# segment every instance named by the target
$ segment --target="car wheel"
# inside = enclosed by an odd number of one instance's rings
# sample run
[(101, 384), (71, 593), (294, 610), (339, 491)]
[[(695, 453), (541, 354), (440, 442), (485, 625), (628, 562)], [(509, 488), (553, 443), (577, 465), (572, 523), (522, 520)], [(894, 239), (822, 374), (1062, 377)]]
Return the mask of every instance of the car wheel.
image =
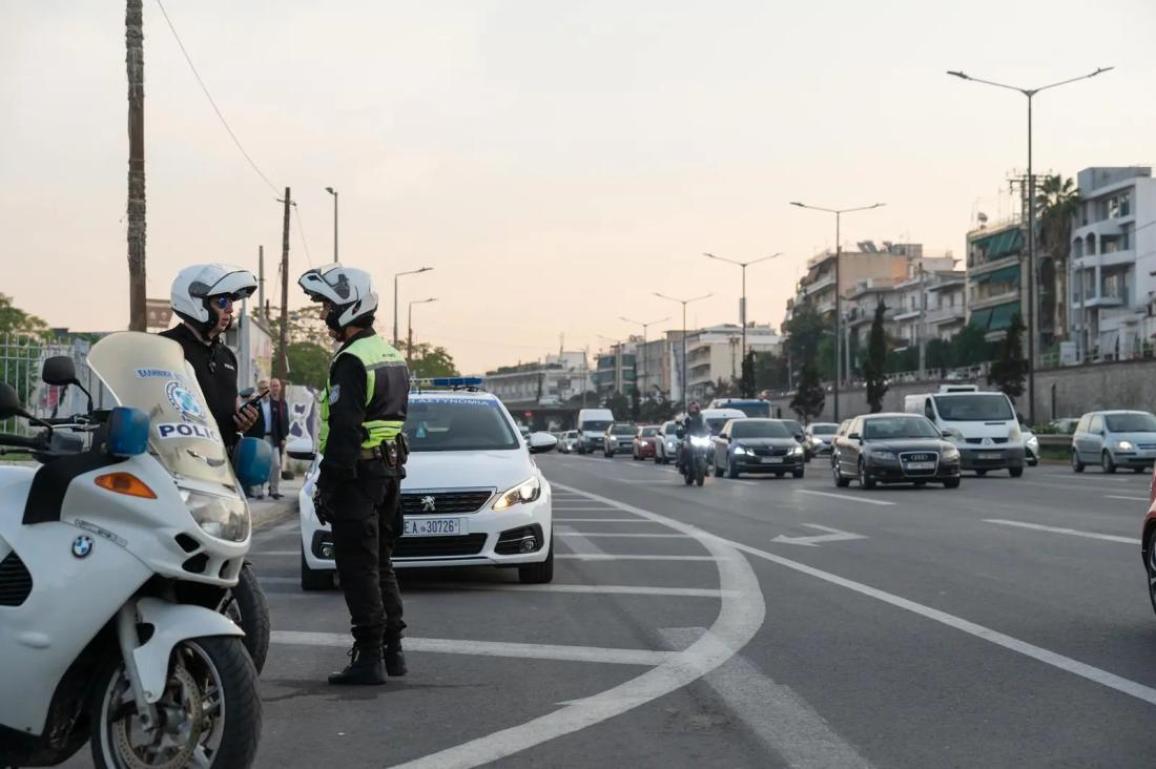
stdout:
[(724, 469), (715, 462), (712, 462), (712, 466), (713, 472), (714, 477), (719, 478), (723, 477)]
[(946, 489), (955, 489), (959, 488), (961, 483), (960, 478), (957, 477), (953, 478), (945, 479), (943, 483)]
[(1109, 474), (1115, 474), (1117, 467), (1109, 451), (1103, 451), (1101, 459), (1101, 466), (1104, 473)]
[(843, 476), (837, 462), (832, 464), (832, 473), (836, 487), (843, 488), (849, 487), (850, 481), (851, 480)]
[(519, 581), (524, 584), (544, 584), (552, 582), (554, 569), (553, 539), (551, 539), (551, 543), (546, 560), (541, 563), (518, 567)]
[(1021, 465), (1020, 467), (1009, 467), (1009, 473), (1010, 477), (1015, 478), (1019, 478), (1024, 474), (1024, 469)]
[(1148, 588), (1150, 600), (1154, 611), (1156, 611), (1156, 526), (1152, 526), (1145, 537), (1145, 551), (1146, 555), (1144, 560), (1148, 581)]
[(792, 470), (792, 474), (795, 479), (800, 479), (804, 478), (805, 472), (804, 468), (800, 468), (793, 471)]
[(329, 570), (314, 570), (309, 567), (305, 557), (304, 546), (302, 546), (301, 557), (300, 580), (301, 587), (303, 591), (316, 591), (332, 589), (334, 585), (334, 572)]
[(987, 474), (987, 470), (985, 469), (977, 469), (975, 472), (978, 477), (983, 477)]
[(864, 460), (860, 458), (858, 465), (858, 477), (861, 488), (865, 490), (870, 490), (876, 487), (876, 482), (868, 477)]
[(1074, 473), (1083, 473), (1085, 469), (1085, 464), (1080, 460), (1077, 452), (1073, 449), (1071, 453), (1071, 466)]

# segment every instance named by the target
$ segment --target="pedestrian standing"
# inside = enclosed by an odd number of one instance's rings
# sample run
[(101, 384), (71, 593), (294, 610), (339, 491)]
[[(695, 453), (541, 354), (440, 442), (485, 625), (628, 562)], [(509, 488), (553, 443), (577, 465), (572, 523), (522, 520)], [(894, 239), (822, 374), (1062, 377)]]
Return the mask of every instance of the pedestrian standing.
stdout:
[(398, 676), (407, 673), (401, 641), (404, 628), (402, 599), (391, 560), (394, 544), (403, 531), (399, 490), (407, 452), (403, 430), (408, 403), (409, 373), (403, 357), (372, 329), (378, 300), (367, 272), (335, 264), (307, 271), (298, 281), (310, 298), (321, 303), (323, 316), (332, 337), (341, 344), (331, 362), (327, 384), (320, 403), (320, 472), (316, 485), (315, 510), (320, 522), (330, 524), (333, 533), (336, 567), (351, 617), (353, 643), (350, 665), (327, 679), (334, 685), (379, 685), (385, 683), (385, 675)]

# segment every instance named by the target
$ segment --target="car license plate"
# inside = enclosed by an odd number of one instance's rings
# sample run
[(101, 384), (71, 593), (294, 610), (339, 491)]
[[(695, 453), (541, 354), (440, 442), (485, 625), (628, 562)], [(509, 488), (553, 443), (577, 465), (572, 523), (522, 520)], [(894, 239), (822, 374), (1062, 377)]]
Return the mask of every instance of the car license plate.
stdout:
[(781, 457), (765, 457), (761, 459), (761, 464), (782, 464), (783, 460)]
[(467, 533), (466, 519), (460, 518), (420, 518), (416, 519), (405, 518), (403, 536), (416, 537), (459, 536)]
[(1002, 454), (998, 452), (980, 452), (977, 456), (978, 459), (982, 461), (997, 461), (1002, 459)]
[(910, 462), (905, 465), (908, 470), (935, 470), (935, 462)]

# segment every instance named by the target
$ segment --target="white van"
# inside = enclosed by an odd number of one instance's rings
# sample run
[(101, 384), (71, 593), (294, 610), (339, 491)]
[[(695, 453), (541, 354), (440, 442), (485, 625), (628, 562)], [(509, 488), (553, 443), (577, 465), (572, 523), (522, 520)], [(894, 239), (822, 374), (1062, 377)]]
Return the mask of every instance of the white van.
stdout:
[(990, 470), (1006, 469), (1013, 478), (1021, 477), (1025, 461), (1023, 438), (1015, 410), (1009, 398), (1001, 392), (981, 392), (976, 385), (944, 385), (938, 392), (906, 396), (904, 409), (907, 413), (922, 414), (932, 421), (943, 434), (957, 446), (961, 455), (961, 469), (975, 471), (977, 475), (983, 475)]
[(701, 411), (701, 416), (708, 427), (712, 435), (717, 435), (729, 420), (734, 419), (743, 419), (748, 418), (745, 412), (737, 408), (706, 408)]
[(578, 433), (575, 448), (580, 455), (604, 450), (604, 431), (614, 423), (614, 418), (611, 410), (603, 408), (589, 408), (579, 410), (576, 424)]

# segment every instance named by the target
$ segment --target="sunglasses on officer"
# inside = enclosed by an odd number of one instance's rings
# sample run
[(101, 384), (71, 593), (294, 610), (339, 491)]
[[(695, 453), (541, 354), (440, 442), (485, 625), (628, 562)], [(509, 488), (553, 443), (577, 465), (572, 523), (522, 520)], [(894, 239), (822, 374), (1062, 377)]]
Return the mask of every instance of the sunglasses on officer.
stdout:
[(236, 295), (229, 295), (222, 295), (211, 297), (210, 300), (215, 307), (223, 310), (233, 305), (240, 297)]

